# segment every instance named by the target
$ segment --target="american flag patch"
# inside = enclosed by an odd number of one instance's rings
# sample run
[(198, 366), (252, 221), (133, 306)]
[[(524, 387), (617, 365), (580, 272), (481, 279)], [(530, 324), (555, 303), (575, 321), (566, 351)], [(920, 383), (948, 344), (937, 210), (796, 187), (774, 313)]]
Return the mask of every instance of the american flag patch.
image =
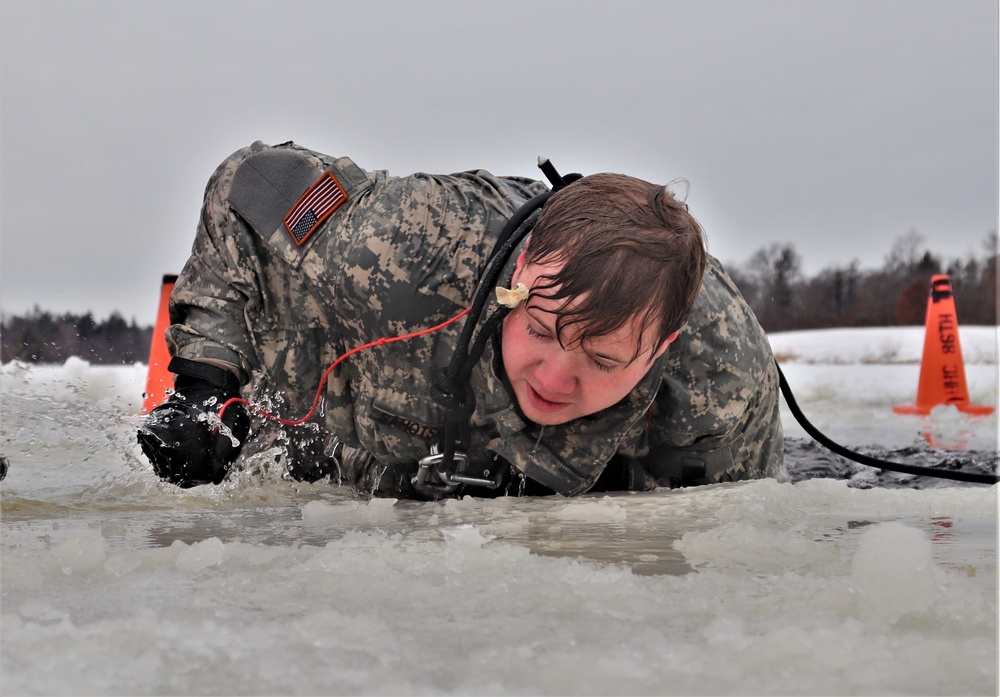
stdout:
[(298, 247), (304, 244), (310, 235), (341, 205), (347, 201), (347, 194), (341, 185), (331, 172), (325, 172), (303, 195), (284, 218), (284, 224)]

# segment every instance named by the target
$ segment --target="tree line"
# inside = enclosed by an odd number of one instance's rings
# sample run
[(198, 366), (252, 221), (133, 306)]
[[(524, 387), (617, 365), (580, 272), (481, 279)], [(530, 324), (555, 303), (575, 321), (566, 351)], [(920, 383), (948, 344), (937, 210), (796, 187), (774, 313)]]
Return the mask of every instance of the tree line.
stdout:
[[(984, 237), (982, 255), (948, 259), (926, 250), (923, 236), (914, 230), (897, 239), (880, 269), (864, 271), (857, 260), (844, 265), (834, 265), (807, 279), (801, 271), (802, 259), (793, 244), (777, 244), (761, 248), (744, 264), (727, 264), (727, 269), (767, 332), (844, 327), (923, 325), (932, 275), (944, 273), (950, 275), (960, 324), (994, 325), (998, 323), (998, 238), (996, 230)], [(36, 308), (25, 316), (5, 317), (0, 324), (0, 360), (58, 364), (75, 355), (95, 364), (128, 364), (147, 361), (153, 330), (151, 326), (140, 327), (114, 312), (106, 320), (96, 321), (92, 313), (54, 315)]]
[(71, 357), (76, 356), (95, 364), (129, 364), (147, 361), (154, 328), (138, 326), (133, 318), (129, 323), (116, 311), (106, 319), (97, 321), (92, 313), (54, 315), (37, 307), (25, 316), (5, 317), (0, 325), (0, 359), (4, 363), (14, 360), (33, 363), (62, 363)]
[(987, 234), (982, 243), (983, 255), (949, 259), (932, 253), (924, 247), (924, 237), (914, 230), (896, 239), (881, 268), (863, 272), (858, 261), (828, 267), (812, 278), (805, 278), (801, 271), (802, 260), (792, 244), (776, 244), (760, 249), (744, 264), (726, 268), (767, 332), (845, 327), (924, 325), (931, 275), (948, 274), (951, 281), (959, 323), (973, 325), (998, 325), (998, 236), (995, 230)]

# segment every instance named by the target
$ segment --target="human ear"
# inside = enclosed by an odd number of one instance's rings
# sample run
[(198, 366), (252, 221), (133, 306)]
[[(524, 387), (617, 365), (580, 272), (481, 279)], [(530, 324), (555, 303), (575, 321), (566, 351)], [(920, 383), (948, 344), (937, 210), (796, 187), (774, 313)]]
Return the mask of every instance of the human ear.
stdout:
[(515, 264), (515, 268), (513, 274), (511, 284), (513, 287), (518, 281), (526, 262), (526, 258), (527, 246), (518, 256)]
[(679, 329), (668, 336), (660, 346), (655, 354), (652, 359), (654, 361), (660, 357), (667, 350), (668, 346), (676, 340), (679, 334)]

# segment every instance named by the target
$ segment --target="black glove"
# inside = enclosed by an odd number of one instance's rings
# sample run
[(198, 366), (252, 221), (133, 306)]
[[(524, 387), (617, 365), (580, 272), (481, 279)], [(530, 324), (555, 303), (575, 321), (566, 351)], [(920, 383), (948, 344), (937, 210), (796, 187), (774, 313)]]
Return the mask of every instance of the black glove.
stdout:
[(168, 366), (169, 371), (175, 373), (175, 391), (166, 402), (152, 410), (136, 435), (142, 450), (160, 478), (184, 488), (210, 483), (217, 484), (224, 479), (249, 433), (249, 419), (243, 404), (233, 404), (226, 408), (221, 421), (237, 440), (237, 445), (213, 417), (228, 399), (239, 396), (240, 381), (231, 371), (210, 364), (174, 357)]

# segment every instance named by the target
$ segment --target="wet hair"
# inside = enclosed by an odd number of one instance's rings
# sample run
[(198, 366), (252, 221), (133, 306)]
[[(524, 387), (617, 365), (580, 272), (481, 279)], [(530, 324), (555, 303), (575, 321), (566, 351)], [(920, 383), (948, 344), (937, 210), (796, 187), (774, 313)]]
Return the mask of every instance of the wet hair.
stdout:
[(625, 175), (604, 173), (584, 177), (552, 195), (542, 211), (529, 239), (525, 263), (563, 263), (559, 273), (540, 277), (531, 293), (561, 302), (556, 308), (556, 332), (562, 345), (564, 329), (576, 325), (579, 332), (573, 343), (612, 334), (637, 317), (642, 328), (633, 360), (651, 345), (654, 351), (687, 320), (699, 291), (708, 259), (703, 231), (684, 203), (677, 200), (667, 188)]

